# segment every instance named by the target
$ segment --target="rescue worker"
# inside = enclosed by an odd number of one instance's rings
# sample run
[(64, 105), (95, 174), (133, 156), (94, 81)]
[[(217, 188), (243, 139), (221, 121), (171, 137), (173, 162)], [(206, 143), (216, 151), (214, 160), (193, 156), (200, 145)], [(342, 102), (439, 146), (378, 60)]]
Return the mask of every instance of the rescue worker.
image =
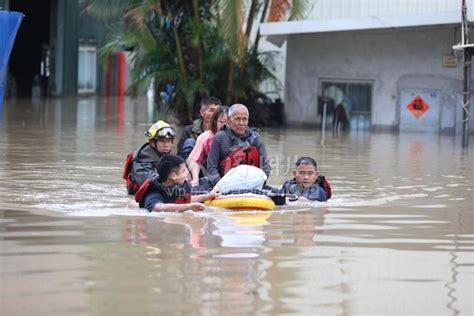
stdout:
[(146, 180), (135, 195), (135, 199), (139, 204), (140, 207), (145, 208), (150, 212), (154, 211), (159, 212), (171, 212), (169, 211), (183, 212), (187, 210), (202, 211), (206, 209), (206, 206), (200, 202), (212, 199), (219, 195), (215, 190), (208, 193), (197, 195), (191, 195), (191, 185), (185, 181), (189, 174), (185, 161), (182, 157), (175, 155), (167, 155), (161, 159), (158, 169), (158, 176)]
[(214, 185), (231, 169), (239, 165), (244, 164), (254, 166), (262, 169), (266, 176), (269, 176), (271, 169), (268, 160), (266, 149), (258, 132), (248, 127), (249, 113), (247, 107), (242, 104), (233, 104), (229, 110), (229, 122), (216, 134), (209, 153), (207, 163), (208, 179)]
[(181, 134), (177, 147), (178, 155), (186, 160), (193, 149), (196, 143), (196, 139), (204, 132), (211, 128), (211, 119), (213, 114), (217, 107), (222, 105), (222, 102), (218, 98), (214, 97), (210, 97), (201, 101), (200, 113), (201, 117), (193, 121), (193, 124), (186, 126)]
[(324, 176), (320, 176), (317, 167), (316, 161), (310, 157), (301, 157), (296, 162), (296, 168), (293, 172), (294, 178), (291, 180), (285, 182), (282, 187), (283, 193), (293, 194), (299, 197), (298, 200), (320, 201), (323, 202), (331, 198), (332, 193), (330, 185)]
[(167, 123), (161, 120), (159, 120), (149, 128), (149, 130), (145, 132), (148, 142), (144, 144), (138, 149), (128, 155), (124, 170), (123, 176), (127, 183), (127, 190), (129, 194), (134, 194), (143, 183), (148, 179), (157, 176), (157, 170), (162, 157), (171, 153), (171, 148), (176, 132), (174, 128)]

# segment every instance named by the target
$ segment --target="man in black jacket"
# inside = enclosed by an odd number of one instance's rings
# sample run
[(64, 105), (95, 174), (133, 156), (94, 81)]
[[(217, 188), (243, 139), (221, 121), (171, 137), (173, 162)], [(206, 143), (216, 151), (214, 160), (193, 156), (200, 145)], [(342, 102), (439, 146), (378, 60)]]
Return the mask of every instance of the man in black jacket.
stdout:
[(249, 112), (246, 106), (242, 104), (233, 104), (229, 110), (229, 119), (228, 126), (224, 126), (223, 130), (217, 133), (215, 137), (208, 157), (207, 164), (208, 178), (213, 185), (217, 183), (223, 175), (236, 166), (243, 164), (250, 165), (261, 168), (268, 178), (271, 170), (265, 146), (259, 133), (248, 127)]
[(203, 100), (201, 103), (200, 113), (201, 117), (193, 121), (193, 124), (186, 126), (181, 134), (177, 147), (177, 154), (185, 159), (187, 159), (195, 144), (197, 137), (205, 131), (210, 129), (210, 124), (212, 115), (218, 106), (222, 105), (222, 102), (218, 98), (214, 97), (210, 97)]

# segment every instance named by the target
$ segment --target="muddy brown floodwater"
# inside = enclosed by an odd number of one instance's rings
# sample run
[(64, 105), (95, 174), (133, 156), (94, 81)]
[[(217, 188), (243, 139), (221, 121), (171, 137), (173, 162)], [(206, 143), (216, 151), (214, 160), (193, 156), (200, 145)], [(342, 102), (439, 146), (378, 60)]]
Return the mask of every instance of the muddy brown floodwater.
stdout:
[(214, 208), (201, 213), (151, 214), (138, 208), (132, 197), (127, 196), (121, 174), (126, 154), (145, 142), (144, 133), (154, 116), (145, 100), (85, 99), (8, 100), (0, 114), (0, 307), (1, 315), (119, 315), (144, 314), (202, 315), (262, 315), (285, 314), (316, 315), (474, 315), (474, 135), (469, 150), (460, 149), (458, 137), (452, 135), (352, 132), (338, 136), (327, 131), (323, 142), (318, 129), (262, 128), (261, 132), (273, 166), (269, 184), (278, 185), (291, 176), (291, 167), (298, 155), (310, 155), (318, 160), (320, 171), (330, 179), (334, 197), (327, 203), (294, 203), (271, 212), (234, 213)]

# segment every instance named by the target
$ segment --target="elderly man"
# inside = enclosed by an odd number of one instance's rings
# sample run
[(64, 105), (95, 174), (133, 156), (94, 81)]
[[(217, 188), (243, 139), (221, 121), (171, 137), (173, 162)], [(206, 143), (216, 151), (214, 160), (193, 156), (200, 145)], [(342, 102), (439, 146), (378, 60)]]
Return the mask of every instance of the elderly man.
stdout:
[(210, 124), (212, 116), (217, 107), (222, 105), (222, 102), (218, 98), (214, 97), (209, 97), (209, 98), (202, 100), (201, 103), (200, 113), (201, 117), (193, 121), (193, 124), (189, 125), (184, 128), (179, 140), (177, 147), (178, 155), (186, 159), (189, 155), (194, 147), (197, 137), (205, 131), (210, 130)]
[(176, 133), (175, 129), (165, 122), (161, 120), (152, 125), (145, 134), (149, 140), (138, 149), (128, 154), (126, 163), (124, 168), (123, 177), (126, 181), (127, 192), (134, 195), (139, 188), (148, 178), (152, 178), (156, 176), (158, 167), (163, 156), (170, 154), (174, 137), (175, 137)]
[(266, 150), (259, 133), (253, 130), (248, 127), (249, 113), (247, 107), (242, 104), (233, 104), (229, 110), (229, 117), (228, 126), (224, 126), (222, 130), (216, 134), (208, 157), (207, 164), (208, 178), (212, 184), (216, 184), (229, 170), (243, 164), (254, 166), (262, 169), (266, 176), (269, 176), (271, 169), (269, 164)]

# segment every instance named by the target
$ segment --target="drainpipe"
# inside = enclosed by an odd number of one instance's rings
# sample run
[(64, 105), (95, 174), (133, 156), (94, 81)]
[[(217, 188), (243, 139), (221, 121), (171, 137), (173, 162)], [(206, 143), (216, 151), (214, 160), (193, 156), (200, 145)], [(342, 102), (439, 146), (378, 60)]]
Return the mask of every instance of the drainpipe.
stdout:
[(467, 47), (464, 50), (464, 60), (463, 83), (463, 93), (462, 116), (462, 147), (468, 147), (469, 137), (469, 118), (470, 100), (471, 96), (470, 91), (471, 67), (472, 59), (471, 48)]
[(463, 93), (462, 116), (462, 147), (468, 147), (469, 133), (469, 119), (470, 97), (470, 90), (471, 68), (471, 61), (472, 59), (471, 48), (468, 44), (468, 26), (467, 13), (466, 0), (463, 0), (462, 5), (462, 40), (464, 60), (463, 79)]

